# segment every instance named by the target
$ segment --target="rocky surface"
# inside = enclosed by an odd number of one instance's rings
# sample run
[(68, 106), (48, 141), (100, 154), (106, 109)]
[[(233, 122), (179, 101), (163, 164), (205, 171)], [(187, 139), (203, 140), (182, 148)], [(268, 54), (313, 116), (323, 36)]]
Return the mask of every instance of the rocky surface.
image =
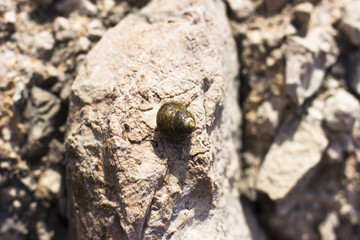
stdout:
[[(69, 129), (67, 141), (69, 180), (68, 187), (72, 196), (74, 207), (70, 231), (73, 238), (86, 239), (102, 239), (115, 238), (119, 235), (126, 239), (212, 239), (251, 239), (250, 231), (246, 223), (239, 197), (238, 186), (240, 174), (239, 159), (236, 151), (240, 148), (240, 113), (237, 103), (237, 72), (239, 67), (234, 42), (225, 12), (225, 6), (220, 2), (196, 1), (190, 0), (174, 5), (179, 1), (154, 1), (144, 8), (137, 14), (130, 15), (114, 28), (107, 32), (87, 56), (84, 67), (73, 84), (70, 100)], [(185, 104), (195, 117), (197, 128), (189, 140), (179, 143), (172, 143), (160, 136), (155, 124), (156, 115), (162, 103), (175, 99)]]
[[(231, 225), (238, 221), (248, 239), (357, 239), (360, 234), (359, 211), (360, 158), (359, 81), (360, 56), (358, 0), (285, 1), (265, 0), (225, 1), (227, 20), (213, 21), (218, 12), (206, 16), (211, 4), (223, 5), (219, 0), (187, 11), (180, 1), (174, 4), (169, 3), (166, 15), (156, 0), (146, 7), (148, 1), (32, 0), (1, 0), (0, 6), (0, 239), (67, 239), (69, 227), (68, 213), (75, 207), (66, 187), (64, 134), (68, 128), (67, 124), (70, 90), (74, 79), (84, 73), (83, 62), (90, 58), (101, 60), (105, 50), (98, 56), (87, 54), (104, 35), (110, 36), (109, 28), (126, 21), (142, 23), (141, 34), (123, 26), (118, 40), (125, 36), (143, 40), (141, 50), (137, 41), (131, 43), (125, 53), (133, 52), (123, 64), (113, 64), (110, 71), (119, 71), (107, 80), (115, 82), (121, 77), (132, 80), (141, 66), (147, 65), (127, 93), (125, 85), (114, 84), (112, 90), (104, 90), (106, 85), (89, 84), (82, 90), (91, 95), (82, 95), (83, 104), (96, 103), (105, 105), (80, 117), (87, 119), (98, 119), (94, 122), (86, 121), (82, 124), (93, 132), (79, 132), (72, 144), (83, 134), (102, 136), (102, 130), (107, 129), (112, 137), (105, 141), (110, 147), (106, 154), (115, 149), (122, 149), (123, 145), (109, 145), (116, 140), (114, 136), (122, 129), (135, 153), (149, 153), (152, 158), (132, 158), (125, 169), (135, 174), (144, 189), (134, 194), (134, 178), (124, 178), (127, 188), (117, 198), (129, 205), (128, 212), (122, 210), (103, 224), (103, 228), (92, 230), (112, 234), (122, 240), (124, 235), (115, 231), (120, 225), (130, 234), (132, 227), (139, 228), (146, 217), (148, 237), (162, 229), (176, 239), (184, 239), (194, 233), (193, 228), (207, 226), (207, 232), (197, 230), (197, 234), (208, 234), (209, 239), (232, 239), (229, 235), (212, 235), (213, 231), (236, 232)], [(168, 95), (186, 103), (200, 121), (202, 127), (194, 133), (194, 137), (182, 147), (162, 141), (160, 136), (154, 135), (155, 121), (150, 117)], [(212, 35), (199, 27), (210, 23), (209, 29), (215, 29), (214, 25), (226, 26), (229, 19), (231, 23), (233, 36), (227, 33), (217, 39), (224, 39), (226, 47), (235, 38), (238, 47), (226, 55), (226, 50), (218, 50), (217, 56), (227, 56), (205, 63), (201, 62), (213, 49)], [(222, 70), (239, 77), (241, 85), (237, 94), (224, 87), (220, 95), (215, 91), (222, 80), (217, 78), (196, 78), (192, 71), (204, 65), (206, 69), (217, 68), (210, 75)], [(218, 161), (206, 154), (216, 152), (225, 159), (237, 159), (234, 145), (239, 147), (242, 141), (241, 163)], [(235, 96), (240, 95), (239, 104), (242, 111), (242, 128), (237, 127), (239, 115), (230, 116), (228, 105), (236, 106)], [(225, 197), (230, 200), (205, 211), (191, 199), (203, 199), (204, 206)], [(209, 223), (227, 212), (229, 224), (222, 229)], [(126, 58), (115, 44), (103, 48), (112, 51), (113, 61)], [(109, 117), (109, 128), (103, 128), (105, 109), (114, 105), (118, 101)], [(184, 45), (189, 53), (181, 61), (174, 51)], [(219, 127), (228, 124), (225, 120), (237, 122), (229, 132), (218, 131)], [(101, 171), (101, 161), (93, 160), (94, 175), (78, 175), (91, 177)], [(104, 201), (98, 206), (109, 206), (105, 210), (120, 209), (113, 201)], [(181, 29), (170, 40), (165, 41), (177, 27), (188, 22), (194, 22)], [(155, 81), (152, 87), (140, 91), (144, 79)], [(161, 76), (163, 82), (178, 79), (174, 85), (155, 85)], [(227, 148), (208, 144), (226, 138)], [(185, 91), (176, 86), (185, 87), (188, 79), (193, 79), (193, 87)], [(219, 101), (224, 105), (200, 104), (201, 95), (209, 103)], [(190, 64), (182, 69), (168, 67), (175, 63), (182, 66), (183, 60)], [(155, 170), (148, 171), (152, 159), (159, 159)], [(124, 186), (113, 180), (105, 179), (107, 186)], [(235, 69), (234, 52), (238, 55), (241, 66)], [(145, 199), (140, 206), (130, 204), (134, 199)], [(141, 169), (151, 181), (144, 181), (143, 176), (136, 175)], [(122, 168), (114, 161), (108, 161), (110, 168)], [(95, 182), (84, 186), (86, 191), (97, 187)], [(161, 28), (159, 24), (167, 21), (172, 28)], [(152, 72), (157, 65), (169, 71)], [(153, 190), (157, 183), (161, 179), (164, 187)], [(124, 129), (118, 127), (121, 121), (129, 121)], [(97, 192), (94, 196), (107, 196), (107, 191)], [(164, 44), (155, 52), (157, 39)], [(105, 92), (92, 95), (93, 87)], [(136, 123), (130, 120), (141, 116), (145, 117)], [(91, 138), (89, 147), (101, 138)], [(104, 67), (91, 77), (105, 73)], [(146, 104), (138, 99), (152, 100), (151, 104)], [(89, 154), (99, 154), (96, 146)], [(113, 179), (123, 179), (121, 171)], [(97, 103), (103, 93), (105, 102)], [(127, 98), (116, 100), (124, 92)], [(235, 189), (239, 184), (240, 200)], [(220, 111), (223, 115), (220, 122), (217, 117)], [(181, 221), (192, 219), (192, 225)], [(119, 152), (115, 159), (124, 159)], [(78, 169), (89, 167), (85, 162)], [(74, 104), (70, 112), (78, 111)], [(168, 210), (162, 206), (177, 206)], [(182, 177), (184, 167), (188, 175)], [(146, 64), (153, 52), (155, 56)], [(141, 37), (147, 33), (151, 38)], [(150, 148), (158, 151), (146, 152)], [(151, 210), (144, 211), (151, 204)], [(146, 28), (155, 25), (159, 28)]]
[(242, 79), (241, 100), (244, 117), (243, 177), (240, 191), (256, 203), (261, 221), (272, 239), (356, 239), (360, 230), (358, 204), (354, 202), (359, 190), (352, 184), (359, 184), (359, 164), (358, 151), (354, 134), (358, 131), (357, 124), (359, 120), (358, 77), (358, 55), (356, 31), (358, 15), (354, 14), (358, 1), (321, 1), (316, 3), (309, 2), (287, 5), (268, 18), (260, 15), (246, 20), (242, 23), (234, 22), (233, 29), (237, 36), (242, 67), (241, 72)]
[[(86, 53), (98, 40), (101, 33), (118, 22), (127, 13), (128, 5), (123, 3), (115, 5), (115, 1), (105, 1), (109, 4), (113, 2), (113, 7), (107, 7), (102, 4), (97, 4), (95, 13), (91, 16), (79, 11), (83, 1), (75, 8), (63, 4), (76, 1), (19, 1), (5, 0), (0, 2), (0, 197), (0, 239), (68, 239), (67, 207), (66, 203), (67, 191), (65, 185), (65, 154), (64, 137), (68, 107), (68, 100), (72, 83), (77, 73), (77, 68), (81, 63)], [(97, 19), (101, 19), (102, 28), (91, 22)]]

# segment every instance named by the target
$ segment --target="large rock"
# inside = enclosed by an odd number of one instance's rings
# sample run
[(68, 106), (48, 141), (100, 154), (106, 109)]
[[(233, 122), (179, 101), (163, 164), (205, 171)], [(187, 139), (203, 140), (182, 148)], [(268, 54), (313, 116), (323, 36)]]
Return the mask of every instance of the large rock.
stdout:
[(280, 200), (284, 198), (301, 182), (303, 188), (306, 184), (303, 179), (306, 174), (320, 162), (323, 151), (327, 145), (328, 141), (321, 127), (322, 114), (315, 104), (309, 111), (311, 113), (302, 120), (292, 120), (281, 127), (260, 168), (257, 180), (257, 190), (264, 192), (274, 201)]
[[(68, 185), (71, 198), (71, 236), (78, 239), (213, 239), (250, 239), (250, 233), (244, 218), (238, 195), (239, 165), (237, 150), (240, 146), (239, 130), (240, 113), (236, 100), (238, 63), (235, 46), (226, 17), (224, 4), (219, 1), (203, 1), (185, 0), (181, 1), (153, 1), (137, 15), (131, 15), (105, 34), (101, 40), (88, 55), (85, 66), (73, 85), (68, 123), (70, 128), (67, 139)], [(179, 143), (172, 143), (161, 137), (156, 129), (156, 114), (161, 104), (170, 100), (182, 101), (193, 114), (198, 127), (189, 140)]]

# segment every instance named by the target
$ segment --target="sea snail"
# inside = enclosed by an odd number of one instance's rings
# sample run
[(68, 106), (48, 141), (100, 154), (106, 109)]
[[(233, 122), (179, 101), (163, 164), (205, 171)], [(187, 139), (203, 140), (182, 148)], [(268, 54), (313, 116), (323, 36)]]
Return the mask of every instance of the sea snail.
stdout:
[(188, 111), (184, 105), (179, 102), (173, 101), (165, 103), (161, 106), (157, 114), (157, 127), (162, 136), (171, 141), (175, 142), (182, 141), (189, 137), (192, 132), (195, 128), (196, 124), (193, 115)]

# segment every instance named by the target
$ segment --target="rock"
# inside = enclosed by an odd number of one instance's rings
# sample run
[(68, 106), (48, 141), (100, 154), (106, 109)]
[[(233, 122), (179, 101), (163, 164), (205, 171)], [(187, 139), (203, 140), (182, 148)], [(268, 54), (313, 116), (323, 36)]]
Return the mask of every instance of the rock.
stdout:
[(336, 228), (338, 228), (340, 224), (340, 219), (339, 221), (337, 214), (334, 212), (330, 212), (332, 213), (329, 213), (324, 222), (320, 224), (319, 229), (320, 234), (322, 239), (335, 240), (337, 239), (336, 234)]
[(3, 0), (0, 4), (0, 14), (3, 14), (11, 9), (15, 8), (14, 7), (13, 2), (10, 0)]
[(7, 11), (4, 15), (4, 19), (5, 23), (13, 25), (15, 25), (16, 21), (16, 15), (15, 11)]
[[(280, 200), (286, 197), (296, 186), (309, 171), (319, 163), (323, 152), (328, 143), (327, 139), (324, 132), (321, 128), (321, 115), (318, 116), (312, 113), (299, 122), (296, 119), (286, 124), (281, 127), (261, 166), (258, 174), (256, 186), (257, 190), (265, 193), (274, 201)], [(313, 112), (320, 111), (313, 106)], [(306, 183), (302, 182), (302, 188)]]
[(1, 41), (6, 40), (8, 40), (13, 33), (15, 32), (16, 28), (15, 24), (16, 20), (16, 17), (15, 10), (11, 10), (7, 11), (1, 15), (4, 15), (0, 17), (0, 39)]
[(103, 25), (100, 20), (96, 19), (93, 19), (88, 25), (88, 38), (94, 41), (95, 40), (97, 40), (101, 38), (105, 31)]
[(355, 121), (358, 117), (360, 112), (360, 106), (358, 100), (349, 93), (342, 89), (340, 89), (327, 99), (324, 111), (325, 119), (325, 123), (327, 127), (333, 131), (344, 132), (348, 132), (352, 131)]
[[(0, 229), (0, 234), (8, 239), (12, 238), (13, 236), (15, 239), (19, 239), (28, 233), (28, 230), (23, 222), (24, 221), (18, 220), (15, 221), (13, 218), (6, 218), (8, 219), (4, 219), (3, 223)], [(10, 234), (10, 232), (15, 232), (15, 234)]]
[(88, 15), (94, 15), (96, 14), (98, 10), (96, 6), (89, 0), (77, 0), (79, 1), (79, 5), (78, 8), (80, 12), (80, 13)]
[(360, 17), (357, 10), (360, 6), (360, 1), (358, 0), (354, 0), (356, 1), (351, 2), (351, 4), (347, 4), (344, 9), (343, 16), (341, 21), (339, 27), (345, 34), (351, 43), (359, 47), (360, 43)]
[(59, 194), (61, 183), (62, 178), (60, 173), (51, 169), (47, 169), (40, 175), (37, 192), (36, 195), (38, 198), (47, 198), (49, 194), (55, 194), (55, 195)]
[(43, 31), (36, 35), (34, 41), (35, 47), (37, 50), (37, 54), (39, 58), (47, 59), (49, 56), (54, 47), (55, 41), (54, 37), (52, 35), (49, 31)]
[(265, 9), (268, 14), (274, 14), (278, 12), (281, 8), (285, 6), (285, 4), (289, 2), (289, 0), (264, 0), (264, 5)]
[(75, 48), (77, 52), (86, 52), (90, 49), (91, 43), (89, 39), (85, 37), (81, 37), (77, 40)]
[[(72, 87), (68, 123), (69, 129), (66, 140), (69, 181), (67, 186), (70, 194), (71, 231), (72, 238), (175, 239), (183, 239), (185, 235), (195, 239), (212, 239), (215, 235), (219, 239), (252, 239), (244, 217), (238, 194), (239, 162), (237, 150), (240, 146), (240, 113), (236, 100), (238, 64), (236, 52), (223, 1), (185, 0), (183, 1), (153, 1), (138, 13), (129, 16), (103, 35), (97, 45), (92, 48)], [(187, 141), (173, 144), (161, 137), (156, 129), (156, 114), (160, 106), (171, 99), (183, 102), (194, 115), (198, 128)]]
[(108, 0), (106, 1), (97, 2), (96, 4), (97, 6), (101, 11), (108, 12), (112, 11), (113, 9), (117, 7), (116, 4), (115, 0)]
[(49, 149), (48, 153), (44, 159), (42, 159), (46, 162), (53, 164), (59, 164), (63, 163), (64, 159), (65, 147), (62, 143), (55, 139), (52, 139), (49, 144)]
[[(238, 19), (243, 19), (249, 16), (254, 12), (256, 8), (256, 4), (254, 1), (248, 0), (243, 1), (231, 0), (227, 0), (228, 3), (230, 8)], [(257, 5), (259, 5), (258, 3)]]
[(311, 15), (312, 12), (314, 7), (313, 7), (312, 3), (308, 2), (307, 2), (299, 4), (295, 8), (293, 18), (294, 23), (297, 27), (300, 34), (302, 35), (306, 35), (308, 28)]
[(34, 60), (30, 63), (31, 71), (31, 81), (37, 86), (48, 89), (52, 87), (57, 81), (62, 80), (63, 80), (65, 74), (60, 71), (54, 66), (50, 64), (44, 64), (42, 61)]
[(72, 39), (75, 37), (75, 33), (68, 19), (67, 19), (63, 17), (56, 17), (56, 19), (54, 21), (54, 28), (55, 36), (58, 41), (62, 41)]
[(329, 145), (328, 149), (326, 151), (327, 156), (330, 161), (336, 162), (344, 160), (343, 159), (343, 148), (339, 142), (331, 142)]
[(37, 87), (33, 87), (31, 91), (31, 97), (27, 104), (24, 115), (29, 122), (28, 129), (28, 135), (26, 143), (23, 147), (22, 152), (26, 159), (35, 159), (44, 154), (45, 153), (49, 138), (55, 130), (55, 124), (58, 113), (60, 109), (60, 100), (54, 95), (49, 92)]
[(333, 29), (322, 27), (323, 28), (312, 29), (305, 39), (295, 36), (289, 38), (286, 45), (286, 80), (285, 80), (287, 91), (292, 100), (298, 105), (302, 105), (306, 99), (314, 95), (320, 87), (324, 79), (325, 73), (328, 67), (335, 63), (338, 55), (338, 50), (336, 47), (336, 43), (333, 37), (334, 33)]
[(358, 51), (354, 52), (349, 53), (348, 57), (347, 66), (347, 81), (351, 90), (360, 96), (360, 52)]
[(30, 175), (26, 176), (20, 179), (21, 183), (27, 188), (27, 190), (31, 191), (31, 192), (36, 190), (38, 186), (38, 184), (36, 180), (35, 180), (33, 175)]
[(49, 240), (53, 239), (55, 234), (54, 231), (50, 231), (48, 230), (46, 225), (44, 221), (38, 221), (36, 224), (36, 228), (38, 236), (40, 236), (39, 239), (40, 240)]

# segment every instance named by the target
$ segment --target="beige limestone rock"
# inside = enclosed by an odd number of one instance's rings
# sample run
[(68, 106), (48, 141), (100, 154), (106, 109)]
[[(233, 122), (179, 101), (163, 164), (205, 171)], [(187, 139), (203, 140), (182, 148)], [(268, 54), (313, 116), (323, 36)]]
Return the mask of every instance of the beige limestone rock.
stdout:
[(336, 43), (334, 38), (335, 32), (331, 27), (326, 27), (322, 26), (322, 27), (315, 28), (310, 31), (306, 38), (295, 36), (289, 37), (286, 46), (286, 80), (285, 80), (287, 91), (292, 100), (299, 105), (303, 104), (305, 100), (314, 95), (322, 85), (326, 70), (330, 66), (334, 64), (339, 53), (336, 47)]
[[(220, 1), (185, 0), (181, 1), (153, 1), (138, 14), (128, 16), (115, 27), (108, 31), (88, 55), (84, 67), (75, 81), (72, 89), (68, 122), (70, 129), (67, 134), (68, 184), (71, 199), (70, 206), (71, 234), (74, 239), (214, 239), (251, 239), (250, 232), (244, 218), (237, 188), (239, 180), (239, 162), (237, 150), (240, 146), (240, 113), (236, 100), (238, 65), (235, 46), (225, 14), (225, 5)], [(182, 101), (193, 114), (197, 123), (197, 128), (190, 139), (180, 143), (172, 143), (161, 137), (156, 129), (156, 114), (161, 104), (170, 100)]]
[[(285, 124), (281, 127), (260, 168), (256, 184), (257, 190), (264, 192), (273, 200), (280, 200), (286, 197), (289, 193), (309, 171), (319, 163), (321, 159), (323, 151), (327, 145), (328, 141), (321, 126), (322, 115), (315, 105), (309, 110), (310, 114), (300, 121), (293, 120)], [(301, 185), (305, 186), (304, 181)], [(319, 111), (319, 114), (314, 113)]]

